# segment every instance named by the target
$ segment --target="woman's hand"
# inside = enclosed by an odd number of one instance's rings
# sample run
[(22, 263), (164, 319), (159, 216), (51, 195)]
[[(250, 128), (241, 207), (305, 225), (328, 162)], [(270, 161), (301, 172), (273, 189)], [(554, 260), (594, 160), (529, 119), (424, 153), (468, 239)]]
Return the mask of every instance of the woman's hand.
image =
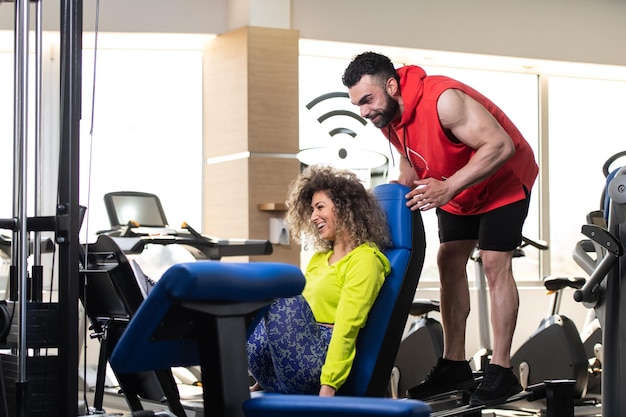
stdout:
[(319, 396), (329, 396), (327, 397), (335, 396), (336, 390), (333, 388), (327, 385), (322, 385), (320, 389)]

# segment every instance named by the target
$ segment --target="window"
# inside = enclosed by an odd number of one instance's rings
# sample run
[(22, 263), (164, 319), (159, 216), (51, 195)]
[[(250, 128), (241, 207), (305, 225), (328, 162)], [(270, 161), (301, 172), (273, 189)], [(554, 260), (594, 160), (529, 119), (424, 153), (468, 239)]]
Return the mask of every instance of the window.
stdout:
[[(602, 191), (605, 183), (602, 167), (607, 159), (618, 152), (626, 150), (626, 138), (622, 126), (626, 104), (626, 81), (619, 81), (557, 76), (549, 78), (549, 109), (550, 115), (549, 138), (549, 166), (551, 253), (552, 273), (579, 275), (583, 272), (573, 260), (572, 253), (577, 242), (585, 237), (580, 232), (588, 213), (601, 208), (600, 203)], [(614, 168), (626, 164), (625, 159), (617, 160)]]
[(81, 161), (80, 194), (81, 204), (88, 206), (88, 232), (92, 241), (94, 232), (110, 228), (103, 199), (105, 193), (113, 191), (139, 191), (157, 194), (161, 200), (167, 217), (173, 228), (177, 228), (185, 221), (201, 231), (202, 182), (202, 50), (162, 49), (149, 46), (126, 49), (123, 42), (114, 47), (99, 48), (96, 57), (94, 124), (93, 137), (90, 136), (93, 74), (93, 51), (85, 44), (83, 59), (83, 93), (81, 131)]
[[(81, 240), (93, 241), (96, 231), (110, 228), (102, 196), (107, 192), (124, 190), (152, 192), (159, 195), (171, 225), (176, 228), (184, 221), (201, 229), (202, 179), (202, 48), (208, 37), (185, 35), (100, 34), (95, 82), (94, 130), (90, 135), (91, 126), (94, 54), (92, 36), (84, 34), (81, 123), (80, 203), (88, 207), (88, 224), (82, 228)], [(13, 64), (13, 33), (0, 33), (0, 120), (0, 173), (5, 178), (13, 178)], [(42, 151), (45, 171), (43, 180), (49, 194), (55, 199), (56, 175), (57, 148), (47, 143)], [(58, 84), (50, 83), (58, 74), (58, 57), (53, 56), (50, 63), (44, 62), (43, 94), (54, 98), (43, 104), (54, 108), (58, 99)], [(0, 203), (0, 217), (12, 216), (12, 181), (2, 181), (0, 191), (6, 197)], [(58, 137), (54, 111), (44, 107), (44, 137), (51, 141)], [(34, 110), (29, 115), (28, 137), (34, 137)], [(34, 82), (29, 85), (29, 109), (34, 107)], [(34, 57), (30, 57), (29, 70), (34, 75)], [(52, 36), (47, 41), (58, 44), (58, 36)], [(46, 49), (58, 55), (59, 47)], [(29, 147), (33, 146), (34, 140), (29, 138)], [(31, 171), (35, 164), (28, 162)]]
[(13, 181), (9, 180), (13, 178), (13, 141), (14, 135), (13, 131), (14, 121), (14, 79), (13, 75), (14, 59), (12, 51), (6, 51), (0, 50), (0, 67), (2, 76), (0, 76), (0, 177), (4, 179), (0, 184), (0, 195), (5, 196), (0, 202), (0, 216), (6, 218), (11, 217), (13, 212), (12, 207)]
[[(15, 95), (14, 74), (15, 58), (13, 52), (13, 33), (0, 32), (0, 178), (4, 178), (0, 183), (0, 195), (4, 196), (0, 202), (0, 217), (7, 218), (13, 216), (13, 170), (16, 163), (14, 159), (14, 123)], [(29, 56), (29, 74), (27, 81), (29, 109), (27, 114), (28, 122), (26, 129), (28, 146), (27, 155), (29, 159), (27, 163), (29, 171), (27, 178), (30, 185), (34, 180), (34, 167), (34, 102), (35, 98), (34, 77), (35, 58), (33, 52)], [(33, 212), (32, 207), (32, 191), (30, 191), (30, 201), (26, 204), (29, 214)], [(1, 231), (6, 234), (10, 234), (10, 231)]]

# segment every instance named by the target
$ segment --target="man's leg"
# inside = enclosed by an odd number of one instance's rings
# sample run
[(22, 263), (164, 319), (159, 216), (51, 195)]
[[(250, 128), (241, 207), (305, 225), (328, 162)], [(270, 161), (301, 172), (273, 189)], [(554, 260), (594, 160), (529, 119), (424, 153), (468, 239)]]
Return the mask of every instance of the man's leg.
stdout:
[(512, 273), (512, 258), (515, 247), (521, 243), (522, 226), (528, 210), (528, 198), (496, 209), (481, 216), (481, 224), (479, 236), (479, 243), (485, 276), (489, 287), (491, 306), (491, 321), (494, 338), (492, 358), (478, 387), (470, 399), (470, 404), (491, 406), (503, 403), (507, 398), (521, 391), (522, 387), (510, 366), (511, 343), (516, 324), (519, 305), (519, 297), (516, 284)]
[(491, 321), (493, 332), (493, 354), (490, 362), (506, 368), (510, 367), (511, 344), (516, 324), (519, 306), (519, 296), (516, 284), (513, 276), (511, 267), (513, 252), (501, 252), (482, 250), (481, 257), (490, 293), (491, 309)]
[(443, 357), (448, 360), (459, 361), (466, 361), (465, 343), (466, 329), (466, 321), (470, 311), (470, 300), (466, 269), (468, 259), (475, 247), (477, 241), (471, 240), (462, 240), (441, 243), (437, 258), (441, 284), (440, 295), (440, 306), (444, 335), (444, 350)]
[(476, 240), (459, 240), (442, 243), (438, 253), (438, 261), (441, 285), (440, 309), (442, 317), (444, 334), (444, 354), (423, 381), (407, 390), (407, 394), (411, 398), (424, 400), (441, 393), (458, 390), (467, 390), (475, 386), (472, 371), (465, 357), (465, 327), (470, 307), (469, 292), (466, 274), (466, 264), (476, 244)]
[(501, 404), (509, 397), (520, 392), (522, 388), (517, 378), (510, 367), (510, 355), (512, 339), (516, 324), (519, 302), (518, 291), (511, 270), (512, 251), (504, 252), (482, 250), (481, 255), (483, 266), (489, 287), (491, 306), (491, 320), (494, 337), (493, 352), (492, 357), (479, 386), (470, 398), (470, 404), (491, 406)]

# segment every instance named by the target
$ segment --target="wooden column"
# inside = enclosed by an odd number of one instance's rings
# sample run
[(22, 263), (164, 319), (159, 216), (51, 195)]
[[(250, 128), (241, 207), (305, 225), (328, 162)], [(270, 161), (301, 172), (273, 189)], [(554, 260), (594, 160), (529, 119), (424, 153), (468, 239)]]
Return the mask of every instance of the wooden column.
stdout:
[[(289, 183), (299, 174), (300, 164), (296, 157), (299, 147), (298, 104), (298, 31), (256, 27), (245, 27), (218, 36), (207, 44), (204, 55), (203, 85), (203, 230), (205, 234), (226, 238), (268, 239), (270, 218), (285, 216), (280, 207), (285, 201)], [(274, 244), (274, 253), (269, 256), (244, 257), (253, 261), (284, 262), (300, 266), (300, 248), (291, 241), (289, 245)], [(265, 210), (258, 208), (273, 203), (279, 210)], [(239, 256), (222, 260), (243, 261)]]

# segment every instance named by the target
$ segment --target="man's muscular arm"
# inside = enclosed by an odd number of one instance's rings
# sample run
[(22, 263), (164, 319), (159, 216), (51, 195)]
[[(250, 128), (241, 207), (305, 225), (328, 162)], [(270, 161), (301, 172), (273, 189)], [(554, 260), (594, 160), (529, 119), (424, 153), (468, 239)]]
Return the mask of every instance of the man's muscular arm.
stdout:
[(455, 194), (489, 177), (503, 165), (515, 152), (513, 141), (491, 114), (480, 104), (475, 100), (459, 90), (451, 89), (446, 91), (440, 96), (437, 106), (440, 120), (443, 128), (448, 129), (464, 144), (476, 150), (475, 154), (465, 166), (447, 179), (455, 189)]
[(423, 186), (407, 194), (408, 201), (407, 205), (413, 209), (427, 210), (445, 205), (463, 190), (486, 179), (499, 169), (515, 152), (513, 141), (491, 114), (481, 104), (461, 91), (454, 89), (450, 89), (443, 92), (438, 100), (437, 107), (440, 121), (443, 128), (448, 130), (462, 143), (476, 150), (475, 154), (466, 165), (444, 181), (439, 181), (435, 179), (426, 179), (414, 182), (414, 186), (419, 185)]

